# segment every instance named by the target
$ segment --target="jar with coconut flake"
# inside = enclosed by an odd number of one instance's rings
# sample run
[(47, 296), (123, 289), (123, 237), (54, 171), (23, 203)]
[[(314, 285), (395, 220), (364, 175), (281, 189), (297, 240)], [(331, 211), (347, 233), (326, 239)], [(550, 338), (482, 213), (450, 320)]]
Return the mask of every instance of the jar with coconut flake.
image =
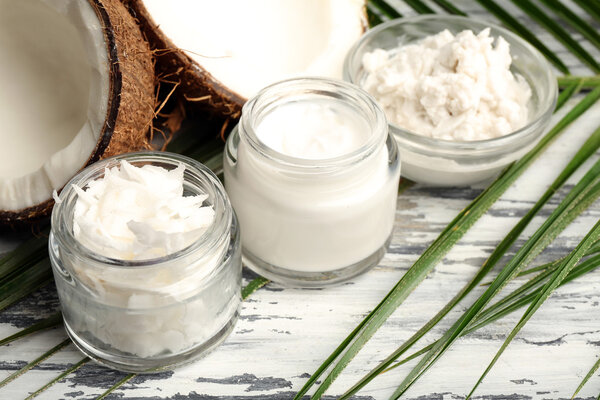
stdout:
[(240, 237), (236, 218), (222, 185), (213, 173), (203, 165), (189, 158), (169, 153), (141, 152), (106, 159), (83, 170), (65, 186), (52, 213), (52, 225), (49, 243), (50, 256), (67, 332), (78, 348), (92, 359), (113, 368), (130, 372), (151, 372), (171, 368), (201, 357), (224, 340), (233, 328), (238, 316), (240, 303), (241, 269)]
[(287, 285), (304, 287), (319, 286), (345, 281), (376, 265), (384, 255), (393, 229), (400, 169), (400, 162), (395, 142), (389, 134), (385, 115), (371, 96), (356, 86), (340, 81), (316, 78), (301, 78), (281, 82), (266, 88), (245, 104), (240, 122), (227, 141), (224, 158), (225, 185), (241, 224), (243, 257), (248, 266), (268, 278)]

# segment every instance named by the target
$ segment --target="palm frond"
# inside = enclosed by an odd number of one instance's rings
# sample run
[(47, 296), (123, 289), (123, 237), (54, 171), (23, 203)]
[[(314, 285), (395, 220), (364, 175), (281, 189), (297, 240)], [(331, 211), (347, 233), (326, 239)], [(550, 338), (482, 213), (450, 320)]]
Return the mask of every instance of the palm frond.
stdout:
[(584, 77), (580, 76), (563, 76), (558, 78), (558, 83), (560, 88), (565, 88), (569, 85), (576, 83), (580, 83), (582, 89), (593, 89), (600, 86), (600, 75), (593, 76), (588, 76)]
[(600, 5), (597, 1), (593, 0), (574, 0), (574, 1), (578, 6), (584, 10), (590, 15), (598, 22), (600, 22)]
[(486, 290), (446, 332), (441, 339), (419, 362), (409, 373), (391, 397), (397, 398), (416, 382), (452, 345), (461, 335), (484, 308), (520, 270), (531, 261), (569, 224), (600, 195), (600, 160), (594, 165), (568, 194), (559, 205), (502, 270)]
[(0, 388), (4, 386), (39, 364), (71, 343), (71, 339), (67, 338), (54, 347), (43, 354), (41, 356), (30, 362), (23, 367), (12, 374), (0, 382)]
[[(521, 308), (532, 301), (535, 290), (545, 283), (551, 274), (560, 264), (565, 259), (563, 258), (544, 265), (544, 271), (512, 292), (504, 298), (490, 306), (477, 316), (461, 336), (467, 335)], [(426, 353), (433, 348), (437, 341), (398, 361), (394, 362), (407, 351), (409, 350), (409, 346), (402, 346), (380, 363), (340, 397), (339, 400), (344, 400), (348, 399), (377, 376), (400, 366)], [(561, 286), (591, 271), (600, 267), (600, 255), (596, 255), (582, 263), (575, 269), (569, 273), (567, 277), (561, 284)], [(588, 255), (594, 252), (590, 250)]]
[(600, 49), (600, 35), (597, 30), (564, 5), (560, 0), (540, 0), (546, 5), (554, 11), (559, 16), (569, 23), (571, 27), (579, 32), (595, 46)]
[[(49, 230), (45, 229), (43, 233), (36, 237), (30, 239), (21, 244), (14, 250), (0, 258), (0, 284), (6, 283), (17, 276), (23, 271), (47, 256), (47, 248), (48, 242), (47, 238)], [(2, 299), (2, 295), (0, 295), (0, 300)]]
[[(561, 259), (554, 262), (550, 263), (543, 264), (535, 267), (531, 267), (520, 271), (515, 277), (516, 278), (521, 277), (532, 274), (537, 272), (544, 271), (555, 268), (562, 259)], [(597, 243), (592, 247), (586, 255), (589, 256), (595, 255), (595, 254), (600, 252), (600, 243)], [(481, 286), (488, 286), (492, 283), (491, 282), (482, 283)]]
[[(30, 396), (26, 400), (30, 399), (40, 394), (57, 382), (86, 363), (91, 360), (87, 357), (85, 357), (67, 370), (37, 390)], [(242, 290), (241, 293), (242, 300), (246, 300), (251, 295), (270, 281), (265, 278), (259, 277), (249, 282)], [(100, 399), (104, 398), (137, 375), (137, 374), (132, 373), (117, 382), (96, 399)], [(35, 361), (35, 365), (47, 358), (62, 348), (52, 348), (49, 352), (45, 353), (45, 357)], [(39, 329), (26, 333), (29, 334), (39, 330)], [(18, 338), (25, 336), (23, 333)], [(32, 364), (27, 370), (34, 366)], [(25, 370), (19, 374), (21, 374), (27, 371)], [(66, 342), (70, 343), (69, 338)], [(63, 321), (61, 317), (59, 322)], [(3, 385), (0, 382), (0, 387)]]
[(369, 27), (372, 27), (384, 22), (381, 11), (375, 7), (372, 3), (373, 2), (369, 2), (366, 9), (367, 11), (367, 15), (368, 23)]
[[(502, 299), (478, 315), (474, 322), (464, 333), (466, 335), (486, 325), (503, 317), (532, 302), (535, 298), (537, 289), (544, 285), (552, 274), (564, 260), (564, 258), (554, 261), (548, 270), (544, 271), (508, 296), (508, 299)], [(600, 256), (596, 255), (586, 260), (570, 272), (567, 276), (561, 283), (562, 286), (600, 267)]]
[(530, 0), (511, 0), (514, 4), (524, 11), (528, 15), (537, 22), (543, 26), (560, 42), (585, 64), (595, 73), (600, 73), (600, 66), (597, 62), (594, 57), (589, 54), (577, 41), (554, 20), (547, 15), (544, 11), (537, 6)]
[(242, 290), (242, 300), (245, 300), (247, 298), (256, 291), (271, 281), (263, 277), (258, 277), (248, 283)]
[(555, 111), (560, 110), (567, 102), (570, 98), (580, 92), (581, 88), (582, 90), (583, 82), (581, 81), (573, 81), (573, 82), (565, 86), (558, 97), (557, 102), (555, 107)]
[(600, 98), (600, 88), (591, 92), (551, 129), (531, 151), (510, 167), (456, 217), (442, 232), (384, 298), (333, 352), (309, 379), (296, 395), (294, 399), (300, 399), (315, 383), (318, 378), (329, 368), (333, 365), (334, 360), (339, 359), (314, 393), (313, 398), (319, 398), (340, 374), (354, 357), (391, 314), (426, 276), (450, 249), (464, 234), (487, 210), (521, 174), (547, 147), (565, 128), (590, 107)]
[(435, 3), (443, 9), (449, 13), (456, 15), (468, 16), (467, 15), (467, 14), (452, 4), (450, 1), (446, 0), (434, 0)]
[(52, 272), (50, 268), (49, 260), (46, 258), (34, 264), (9, 280), (0, 285), (0, 311), (11, 305), (39, 288), (44, 286), (52, 282)]
[(575, 391), (572, 396), (572, 399), (575, 398), (580, 391), (594, 374), (599, 368), (600, 366), (600, 356), (583, 379), (582, 381)]
[[(536, 294), (530, 290), (526, 295), (520, 297), (515, 295), (517, 291), (524, 291), (524, 286), (509, 295), (512, 300), (509, 302), (503, 300), (496, 303), (485, 310), (477, 316), (473, 322), (461, 335), (465, 336), (493, 322), (494, 322), (532, 302)], [(600, 256), (597, 256), (580, 264), (577, 268), (570, 272), (566, 279), (560, 284), (563, 285), (588, 273), (600, 267)], [(441, 339), (425, 347), (405, 358), (383, 371), (386, 372), (397, 367), (426, 353), (432, 349)], [(528, 282), (526, 285), (532, 286), (532, 284), (539, 286), (539, 279), (535, 277), (536, 282)], [(550, 264), (557, 266), (564, 260), (560, 259)], [(550, 274), (544, 274), (546, 279)]]
[(477, 2), (498, 18), (504, 24), (528, 41), (550, 60), (553, 65), (563, 73), (568, 75), (570, 72), (568, 68), (558, 56), (545, 45), (525, 26), (514, 17), (492, 0), (477, 0)]
[(600, 221), (598, 221), (594, 227), (588, 233), (580, 244), (569, 255), (553, 273), (551, 278), (544, 287), (538, 294), (521, 319), (515, 327), (510, 333), (496, 354), (467, 397), (468, 400), (495, 364), (501, 355), (517, 334), (536, 312), (543, 303), (560, 284), (567, 275), (575, 266), (584, 255), (587, 250), (600, 238)]
[(428, 14), (435, 13), (435, 11), (424, 3), (423, 1), (419, 0), (404, 0), (405, 4), (406, 3), (417, 12), (420, 14)]
[[(500, 260), (538, 212), (577, 169), (600, 147), (600, 128), (593, 133), (546, 191), (535, 204), (520, 220), (511, 230), (495, 249), (476, 274), (443, 308), (395, 351), (359, 381), (351, 390), (357, 390), (384, 370), (394, 361), (414, 345), (428, 332), (442, 320), (450, 311), (472, 291)], [(552, 264), (530, 269), (527, 273), (532, 273), (540, 269), (550, 269)], [(592, 248), (592, 252), (599, 251), (600, 247)], [(519, 291), (514, 295), (520, 295)]]
[(1, 340), (0, 341), (0, 346), (5, 345), (19, 339), (29, 335), (43, 330), (52, 328), (60, 326), (62, 323), (62, 314), (59, 312), (57, 312), (48, 317), (43, 320), (38, 322), (27, 328), (20, 331)]
[(43, 392), (75, 371), (85, 364), (91, 360), (87, 357), (74, 364), (40, 388), (25, 398), (25, 400), (30, 400), (36, 397)]
[(390, 5), (384, 0), (371, 0), (368, 4), (375, 7), (384, 15), (390, 19), (401, 18), (402, 15), (397, 9)]
[(118, 388), (129, 381), (137, 375), (132, 373), (125, 376), (120, 380), (96, 398), (96, 400), (101, 400), (105, 398), (111, 393)]

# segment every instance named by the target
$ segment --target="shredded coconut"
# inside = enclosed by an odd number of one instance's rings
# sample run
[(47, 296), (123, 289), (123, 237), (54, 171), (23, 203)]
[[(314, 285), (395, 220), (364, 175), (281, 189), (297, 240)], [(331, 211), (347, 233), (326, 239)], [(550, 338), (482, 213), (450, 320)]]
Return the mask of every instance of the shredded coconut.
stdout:
[[(160, 357), (184, 352), (210, 339), (226, 325), (237, 308), (239, 302), (234, 268), (205, 287), (207, 277), (218, 265), (229, 245), (229, 240), (222, 242), (209, 253), (175, 259), (156, 265), (116, 268), (104, 264), (73, 262), (74, 275), (89, 288), (89, 292), (67, 285), (62, 292), (63, 307), (69, 310), (69, 326), (99, 348), (110, 348), (140, 357)], [(105, 170), (104, 177), (90, 182), (85, 189), (75, 186), (78, 196), (74, 212), (74, 235), (82, 244), (100, 254), (122, 260), (143, 260), (170, 254), (188, 246), (215, 222), (215, 213), (212, 206), (203, 206), (207, 195), (184, 196), (184, 164), (172, 170), (150, 165), (137, 167), (123, 161), (118, 166)]]
[(136, 167), (122, 160), (119, 167), (107, 168), (103, 178), (90, 182), (85, 190), (75, 186), (78, 196), (75, 208), (73, 233), (76, 239), (88, 248), (108, 257), (125, 260), (135, 260), (155, 258), (170, 254), (189, 246), (214, 220), (214, 211), (211, 206), (202, 206), (208, 195), (183, 196), (183, 176), (185, 167), (181, 165), (177, 168), (169, 171), (161, 167), (148, 165)]
[(455, 36), (447, 30), (428, 37), (416, 44), (403, 45), (391, 50), (377, 49), (365, 54), (362, 61), (366, 74), (362, 86), (375, 97), (382, 106), (390, 122), (417, 134), (434, 138), (457, 141), (468, 141), (489, 139), (505, 135), (524, 126), (528, 119), (527, 104), (531, 96), (531, 90), (524, 78), (511, 72), (510, 67), (512, 61), (508, 42), (499, 36), (494, 44), (488, 27), (476, 35), (470, 30), (462, 31)]

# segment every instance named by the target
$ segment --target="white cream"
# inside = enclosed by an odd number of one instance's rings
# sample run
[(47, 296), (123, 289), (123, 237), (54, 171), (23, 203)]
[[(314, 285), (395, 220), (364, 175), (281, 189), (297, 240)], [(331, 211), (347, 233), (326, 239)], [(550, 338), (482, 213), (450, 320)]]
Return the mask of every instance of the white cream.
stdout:
[(428, 37), (417, 43), (404, 45), (392, 50), (377, 49), (365, 54), (362, 60), (366, 75), (361, 85), (377, 99), (391, 122), (402, 128), (421, 135), (444, 140), (465, 141), (492, 139), (512, 132), (526, 125), (528, 118), (528, 102), (531, 96), (530, 87), (524, 79), (510, 71), (511, 59), (509, 44), (501, 37), (497, 37), (495, 45), (488, 28), (476, 35), (468, 29), (455, 35), (447, 30)]
[[(399, 171), (398, 162), (390, 166), (388, 150), (384, 142), (387, 135), (385, 120), (380, 120), (386, 134), (381, 136), (377, 146), (369, 152), (367, 144), (374, 135), (381, 135), (381, 131), (375, 132), (367, 113), (348, 100), (323, 95), (301, 100), (284, 100), (258, 116), (244, 115), (239, 126), (240, 146), (232, 151), (237, 159), (225, 158), (225, 178), (226, 188), (241, 224), (243, 253), (250, 264), (265, 272), (257, 262), (286, 270), (302, 273), (320, 273), (339, 270), (362, 262), (383, 248), (393, 229)], [(253, 125), (257, 140), (281, 155), (296, 157), (298, 164), (291, 167), (284, 158), (273, 158), (259, 153), (249, 143), (244, 127), (244, 118), (257, 122)], [(353, 163), (339, 164), (337, 160), (350, 154), (358, 154), (357, 158)], [(229, 149), (238, 140), (234, 138), (228, 142)]]
[(219, 238), (208, 250), (197, 249), (173, 258), (167, 256), (187, 247), (200, 238), (204, 232), (213, 228), (216, 213), (211, 206), (203, 206), (208, 195), (184, 196), (184, 164), (170, 170), (158, 166), (146, 165), (139, 168), (121, 160), (119, 167), (107, 168), (102, 178), (89, 182), (85, 189), (73, 186), (77, 194), (73, 222), (73, 234), (80, 243), (97, 254), (125, 261), (134, 261), (163, 258), (160, 262), (132, 266), (122, 265), (117, 266), (93, 260), (83, 262), (64, 258), (63, 262), (71, 264), (75, 277), (87, 287), (85, 295), (56, 280), (61, 286), (63, 309), (76, 311), (69, 311), (69, 329), (79, 333), (96, 346), (105, 347), (142, 358), (167, 356), (186, 351), (208, 340), (227, 324), (239, 303), (238, 283), (234, 269), (220, 273), (225, 278), (207, 279), (219, 266), (229, 245), (229, 234), (226, 239)]
[(280, 153), (297, 158), (318, 160), (337, 157), (354, 151), (361, 147), (368, 139), (369, 127), (364, 119), (347, 109), (339, 107), (333, 107), (327, 102), (313, 102), (299, 101), (285, 104), (265, 116), (259, 123), (256, 129), (257, 136), (264, 144)]
[(82, 244), (92, 250), (107, 257), (123, 260), (138, 260), (162, 257), (187, 247), (203, 233), (214, 221), (214, 210), (209, 206), (202, 206), (208, 195), (183, 196), (183, 176), (185, 167), (181, 165), (177, 168), (169, 171), (161, 167), (146, 165), (138, 168), (122, 160), (120, 166), (106, 169), (103, 178), (90, 182), (85, 190), (75, 186), (78, 198), (75, 208), (73, 226), (74, 236)]

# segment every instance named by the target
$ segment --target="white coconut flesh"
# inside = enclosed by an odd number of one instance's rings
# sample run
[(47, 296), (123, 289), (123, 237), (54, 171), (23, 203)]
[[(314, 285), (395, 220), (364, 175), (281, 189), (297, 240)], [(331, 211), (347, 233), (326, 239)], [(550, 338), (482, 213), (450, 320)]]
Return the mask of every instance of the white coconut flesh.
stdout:
[(364, 0), (169, 0), (143, 0), (144, 6), (160, 29), (172, 42), (226, 87), (243, 97), (249, 98), (266, 85), (283, 79), (305, 75), (341, 78), (343, 61), (348, 50), (364, 31)]
[(106, 118), (108, 105), (109, 83), (107, 46), (100, 21), (87, 1), (74, 0), (0, 0), (0, 140), (0, 210), (18, 210), (35, 205), (51, 198), (53, 190), (61, 188), (86, 162), (96, 146)]

